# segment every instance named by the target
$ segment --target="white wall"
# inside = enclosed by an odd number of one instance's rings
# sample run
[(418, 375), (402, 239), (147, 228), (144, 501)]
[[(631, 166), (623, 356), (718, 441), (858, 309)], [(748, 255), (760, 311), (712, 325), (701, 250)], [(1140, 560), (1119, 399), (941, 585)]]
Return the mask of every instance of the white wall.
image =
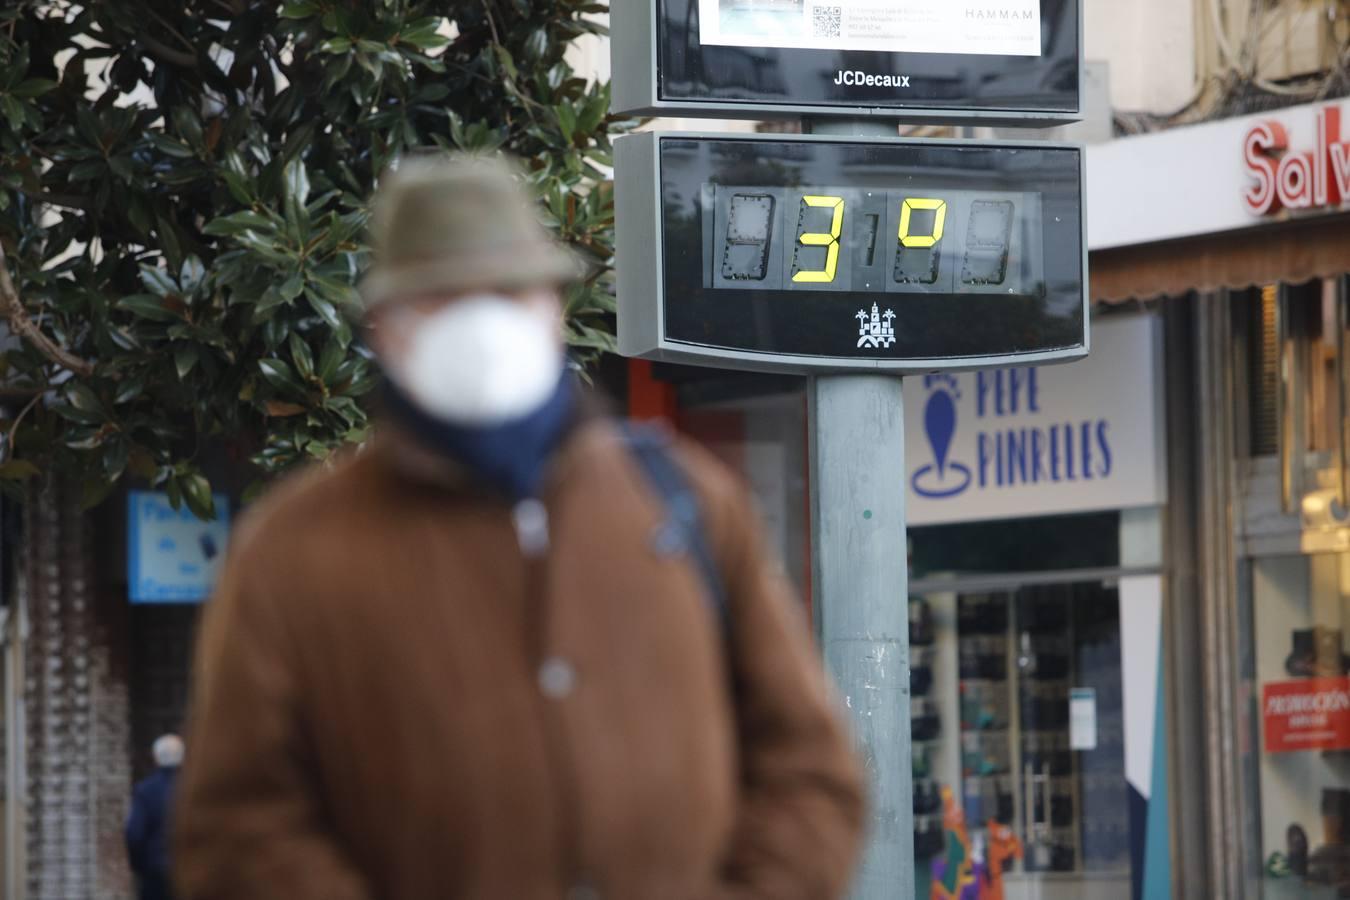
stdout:
[(1196, 85), (1196, 61), (1195, 0), (1085, 0), (1085, 54), (1087, 59), (1109, 62), (1113, 107), (1123, 110), (1153, 112), (1175, 111), (1191, 99)]

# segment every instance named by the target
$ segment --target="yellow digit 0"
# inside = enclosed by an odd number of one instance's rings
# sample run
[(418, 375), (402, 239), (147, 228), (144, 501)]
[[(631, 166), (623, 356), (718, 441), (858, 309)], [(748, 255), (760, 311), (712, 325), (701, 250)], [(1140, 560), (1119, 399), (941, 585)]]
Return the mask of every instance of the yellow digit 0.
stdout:
[[(943, 237), (947, 207), (947, 203), (940, 199), (916, 198), (908, 198), (903, 203), (900, 220), (898, 237), (904, 247), (917, 249), (930, 248), (936, 245)], [(912, 214), (915, 210), (936, 211), (931, 235), (911, 235), (911, 224)]]
[(837, 269), (845, 205), (844, 199), (836, 196), (826, 196), (808, 195), (802, 197), (802, 201), (807, 207), (833, 208), (833, 216), (829, 233), (803, 233), (797, 238), (800, 244), (806, 246), (823, 246), (828, 248), (825, 266), (820, 270), (805, 270), (797, 272), (793, 277), (793, 281), (799, 283), (830, 283), (834, 281)]

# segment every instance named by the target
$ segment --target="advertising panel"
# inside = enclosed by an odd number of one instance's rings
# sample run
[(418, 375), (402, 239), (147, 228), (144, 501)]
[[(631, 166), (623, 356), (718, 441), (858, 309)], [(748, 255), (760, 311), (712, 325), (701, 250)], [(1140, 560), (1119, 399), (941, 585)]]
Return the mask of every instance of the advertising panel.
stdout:
[(705, 45), (905, 53), (1042, 56), (1041, 0), (1001, 0), (995, 3), (954, 3), (949, 0), (699, 0), (701, 43)]

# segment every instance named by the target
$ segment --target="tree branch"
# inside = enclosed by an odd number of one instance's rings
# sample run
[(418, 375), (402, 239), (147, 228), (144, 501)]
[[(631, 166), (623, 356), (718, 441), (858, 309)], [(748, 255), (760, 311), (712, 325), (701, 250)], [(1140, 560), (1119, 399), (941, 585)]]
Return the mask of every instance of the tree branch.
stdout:
[(189, 52), (195, 52), (195, 45), (185, 36), (173, 26), (171, 22), (160, 14), (152, 7), (147, 7), (149, 14), (165, 28), (172, 36), (176, 38), (185, 50)]
[(34, 395), (23, 408), (14, 421), (8, 433), (7, 452), (12, 455), (14, 451), (15, 441), (18, 430), (24, 419), (41, 399), (43, 395), (43, 391), (38, 391)]
[(39, 328), (23, 306), (8, 271), (4, 249), (0, 244), (0, 312), (14, 333), (27, 341), (49, 359), (76, 374), (85, 377), (92, 375), (94, 370), (93, 364), (76, 356), (58, 345)]
[(157, 39), (146, 34), (142, 34), (137, 37), (155, 58), (163, 62), (185, 68), (193, 68), (197, 66), (197, 59), (194, 54), (172, 48)]

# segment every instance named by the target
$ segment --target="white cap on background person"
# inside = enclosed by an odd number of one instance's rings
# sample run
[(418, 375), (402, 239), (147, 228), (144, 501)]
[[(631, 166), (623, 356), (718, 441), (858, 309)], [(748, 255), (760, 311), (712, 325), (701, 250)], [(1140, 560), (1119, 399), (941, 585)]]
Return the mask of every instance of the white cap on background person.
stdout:
[(153, 743), (152, 753), (156, 765), (163, 768), (169, 768), (181, 766), (185, 753), (185, 746), (183, 740), (175, 734), (167, 734), (160, 737)]

